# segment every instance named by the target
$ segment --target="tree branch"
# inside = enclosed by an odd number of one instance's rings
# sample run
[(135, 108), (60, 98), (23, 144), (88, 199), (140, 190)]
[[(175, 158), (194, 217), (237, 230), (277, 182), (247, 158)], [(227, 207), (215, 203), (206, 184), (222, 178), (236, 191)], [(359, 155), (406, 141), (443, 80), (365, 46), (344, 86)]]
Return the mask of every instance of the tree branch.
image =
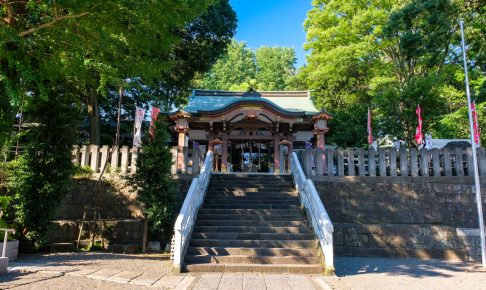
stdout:
[(85, 16), (89, 14), (89, 12), (84, 12), (79, 14), (73, 15), (67, 15), (54, 18), (52, 21), (38, 26), (24, 31), (19, 34), (20, 37), (23, 37), (42, 29), (51, 27), (54, 25), (58, 22), (66, 19), (70, 19), (79, 18)]

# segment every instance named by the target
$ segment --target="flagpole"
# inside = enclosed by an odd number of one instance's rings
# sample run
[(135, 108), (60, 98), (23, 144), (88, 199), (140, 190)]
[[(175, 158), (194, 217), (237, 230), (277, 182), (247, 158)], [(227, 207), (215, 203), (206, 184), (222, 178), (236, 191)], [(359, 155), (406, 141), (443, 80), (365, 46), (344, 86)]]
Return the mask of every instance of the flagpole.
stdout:
[(463, 61), (464, 65), (465, 79), (466, 91), (468, 103), (468, 112), (471, 142), (473, 158), (475, 187), (476, 201), (477, 203), (478, 219), (480, 231), (482, 264), (485, 269), (486, 267), (486, 250), (484, 225), (482, 203), (481, 197), (479, 177), (477, 159), (475, 142), (474, 137), (473, 119), (472, 115), (470, 91), (468, 75), (467, 63), (465, 46), (464, 31), (464, 20), (462, 19), (460, 20), (462, 43)]

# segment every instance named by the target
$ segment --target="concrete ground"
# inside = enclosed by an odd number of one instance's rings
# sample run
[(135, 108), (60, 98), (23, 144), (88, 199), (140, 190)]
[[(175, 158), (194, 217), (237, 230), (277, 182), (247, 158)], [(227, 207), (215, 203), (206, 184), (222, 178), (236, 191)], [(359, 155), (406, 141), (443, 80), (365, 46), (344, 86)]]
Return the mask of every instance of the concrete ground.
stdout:
[(335, 258), (336, 276), (328, 277), (313, 275), (242, 273), (228, 273), (170, 274), (170, 262), (166, 257), (159, 255), (133, 255), (98, 253), (60, 253), (58, 254), (32, 255), (23, 256), (18, 260), (10, 263), (10, 270), (16, 270), (12, 273), (0, 276), (0, 289), (57, 289), (61, 290), (86, 289), (250, 289), (304, 290), (311, 289), (428, 289), (486, 289), (486, 271), (477, 264), (473, 264), (435, 260), (340, 257)]

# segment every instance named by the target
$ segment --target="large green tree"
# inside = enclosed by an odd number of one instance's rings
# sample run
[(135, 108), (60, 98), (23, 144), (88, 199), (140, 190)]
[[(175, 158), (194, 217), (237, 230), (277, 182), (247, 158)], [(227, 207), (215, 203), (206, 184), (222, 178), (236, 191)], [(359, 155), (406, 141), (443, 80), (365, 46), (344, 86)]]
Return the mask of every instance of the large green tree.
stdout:
[[(415, 108), (419, 103), (423, 109), (424, 129), (439, 137), (447, 130), (444, 126), (451, 123), (442, 120), (465, 105), (463, 78), (461, 67), (458, 27), (458, 18), (464, 17), (470, 25), (466, 32), (484, 39), (484, 30), (481, 25), (484, 21), (484, 5), (477, 1), (457, 0), (433, 0), (429, 1), (409, 0), (386, 1), (382, 0), (363, 1), (315, 0), (306, 20), (307, 42), (305, 47), (311, 51), (307, 67), (303, 68), (292, 82), (296, 88), (308, 88), (314, 90), (317, 105), (335, 113), (337, 121), (345, 118), (352, 112), (365, 114), (368, 105), (374, 112), (375, 137), (390, 135), (412, 142), (416, 124)], [(472, 79), (475, 97), (481, 100), (481, 92), (484, 88), (484, 74), (481, 70), (482, 47), (472, 39), (469, 54), (472, 59)], [(366, 133), (364, 122), (355, 124), (357, 130), (335, 123), (331, 135), (346, 132), (363, 132), (354, 137), (349, 133), (349, 141), (343, 142), (343, 135), (336, 139), (342, 144), (359, 146), (365, 143)], [(366, 115), (355, 119), (365, 121)]]
[(0, 1), (0, 97), (1, 143), (8, 139), (15, 113), (21, 108), (30, 126), (23, 136), (23, 155), (16, 164), (15, 174), (11, 188), (14, 193), (17, 212), (17, 221), (22, 233), (28, 238), (38, 243), (42, 241), (50, 218), (65, 193), (65, 185), (72, 171), (71, 150), (75, 140), (72, 135), (80, 115), (71, 115), (79, 112), (80, 104), (85, 103), (92, 117), (97, 116), (98, 98), (111, 87), (130, 86), (124, 79), (136, 77), (146, 84), (158, 83), (167, 71), (175, 65), (170, 56), (172, 48), (182, 40), (177, 31), (203, 13), (216, 0), (110, 1), (79, 0), (61, 1), (5, 1)]
[(285, 90), (289, 87), (289, 83), (295, 72), (295, 68), (296, 58), (294, 49), (285, 47), (271, 47), (263, 46), (259, 48), (254, 52), (246, 46), (244, 42), (233, 41), (228, 47), (227, 52), (212, 66), (211, 70), (200, 79), (195, 81), (195, 87), (205, 89), (230, 90), (247, 90), (251, 88), (257, 90)]

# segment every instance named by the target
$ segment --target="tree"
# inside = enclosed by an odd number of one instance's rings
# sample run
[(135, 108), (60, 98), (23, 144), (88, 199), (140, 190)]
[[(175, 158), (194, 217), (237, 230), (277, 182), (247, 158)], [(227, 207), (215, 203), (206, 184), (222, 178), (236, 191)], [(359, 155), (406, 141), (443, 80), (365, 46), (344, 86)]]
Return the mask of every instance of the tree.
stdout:
[(285, 90), (288, 85), (289, 80), (294, 74), (294, 67), (296, 62), (296, 58), (294, 49), (285, 47), (268, 47), (264, 46), (257, 49), (255, 53), (256, 59), (256, 65), (257, 69), (256, 74), (256, 80), (261, 90), (274, 91)]
[(227, 49), (227, 53), (214, 64), (211, 69), (196, 85), (197, 87), (202, 89), (227, 90), (234, 85), (239, 85), (243, 83), (248, 82), (252, 79), (255, 79), (256, 67), (254, 56), (252, 51), (248, 48), (244, 42), (240, 42), (232, 41)]
[[(76, 121), (79, 117), (79, 104), (84, 101), (89, 107), (97, 108), (98, 94), (105, 91), (110, 87), (119, 87), (126, 84), (124, 79), (135, 76), (143, 80), (145, 84), (155, 83), (174, 63), (168, 56), (173, 46), (180, 41), (175, 29), (183, 27), (215, 2), (211, 0), (201, 1), (192, 0), (184, 1), (96, 1), (92, 0), (58, 1), (0, 1), (0, 102), (2, 106), (0, 112), (1, 124), (10, 129), (14, 120), (14, 113), (21, 106), (32, 127), (24, 134), (23, 155), (17, 162), (11, 188), (14, 193), (17, 215), (16, 219), (25, 236), (40, 245), (45, 235), (49, 220), (62, 200), (68, 180), (72, 173), (71, 150), (75, 140), (72, 136), (73, 129), (78, 127)], [(1, 131), (0, 141), (8, 140), (9, 129)], [(93, 117), (97, 114), (93, 108)], [(78, 113), (75, 117), (70, 114)]]
[(172, 161), (170, 149), (168, 145), (170, 140), (167, 130), (167, 125), (162, 118), (159, 118), (155, 125), (153, 139), (144, 142), (143, 150), (139, 155), (137, 161), (137, 171), (129, 181), (137, 193), (137, 199), (142, 205), (144, 217), (148, 222), (150, 229), (154, 232), (160, 232), (166, 230), (168, 226), (172, 225), (175, 218), (175, 208), (177, 200), (176, 188), (172, 176), (171, 169)]

